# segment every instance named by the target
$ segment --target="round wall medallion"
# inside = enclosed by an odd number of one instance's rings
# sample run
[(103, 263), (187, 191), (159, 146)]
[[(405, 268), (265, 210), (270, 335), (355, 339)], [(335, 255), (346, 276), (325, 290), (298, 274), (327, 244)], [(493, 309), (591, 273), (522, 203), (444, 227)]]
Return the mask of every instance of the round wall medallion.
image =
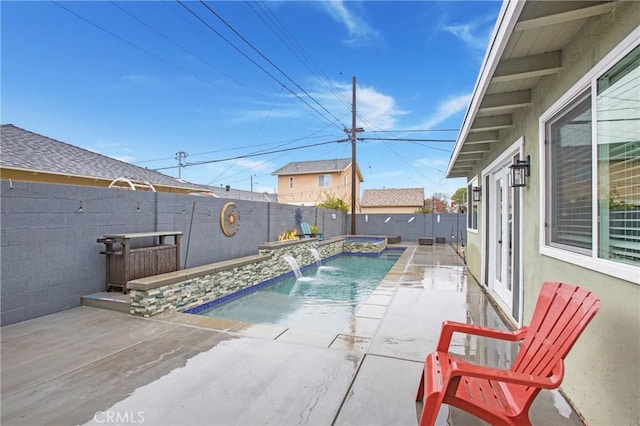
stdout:
[(221, 212), (220, 221), (222, 231), (226, 237), (230, 237), (234, 236), (237, 232), (239, 228), (240, 224), (240, 215), (239, 210), (235, 203), (231, 202), (227, 202), (223, 207)]

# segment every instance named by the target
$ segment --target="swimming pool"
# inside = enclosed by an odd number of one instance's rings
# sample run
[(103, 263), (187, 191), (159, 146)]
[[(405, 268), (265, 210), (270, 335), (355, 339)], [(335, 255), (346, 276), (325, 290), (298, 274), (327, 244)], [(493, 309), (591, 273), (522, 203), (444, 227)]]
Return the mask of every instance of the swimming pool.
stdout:
[(376, 257), (342, 255), (331, 259), (318, 266), (305, 269), (301, 278), (289, 276), (236, 299), (199, 312), (197, 314), (218, 318), (223, 318), (254, 323), (269, 323), (297, 329), (333, 334), (337, 334), (344, 328), (402, 254), (401, 251), (389, 250)]

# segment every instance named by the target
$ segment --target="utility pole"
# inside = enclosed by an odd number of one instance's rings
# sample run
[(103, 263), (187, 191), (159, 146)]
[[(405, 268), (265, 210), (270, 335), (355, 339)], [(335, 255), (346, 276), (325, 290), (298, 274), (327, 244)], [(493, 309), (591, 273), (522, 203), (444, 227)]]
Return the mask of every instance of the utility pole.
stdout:
[(181, 169), (186, 166), (186, 162), (182, 161), (185, 160), (188, 155), (185, 151), (180, 151), (176, 153), (175, 158), (178, 162), (178, 179), (181, 179)]
[(356, 139), (357, 133), (365, 131), (363, 128), (356, 128), (356, 78), (354, 75), (352, 78), (352, 127), (350, 130), (349, 128), (352, 147), (352, 162), (351, 185), (352, 185), (351, 192), (351, 235), (356, 235), (356, 191), (357, 187), (356, 154)]
[[(253, 174), (251, 176), (251, 192), (253, 192), (254, 182), (253, 178), (255, 178), (253, 177), (257, 175)], [(254, 183), (257, 184), (257, 182)]]

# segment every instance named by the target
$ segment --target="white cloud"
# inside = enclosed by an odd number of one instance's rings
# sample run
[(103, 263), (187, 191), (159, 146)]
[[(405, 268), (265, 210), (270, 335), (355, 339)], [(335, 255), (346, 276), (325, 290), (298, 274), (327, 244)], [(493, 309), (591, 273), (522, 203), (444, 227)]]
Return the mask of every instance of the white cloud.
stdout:
[(443, 25), (442, 29), (445, 31), (450, 33), (464, 42), (468, 46), (473, 49), (483, 51), (486, 49), (488, 40), (490, 36), (492, 28), (492, 25), (495, 21), (495, 16), (491, 15), (485, 15), (477, 18), (469, 22), (449, 25)]
[(354, 15), (350, 10), (346, 8), (343, 0), (333, 0), (319, 3), (329, 14), (336, 21), (343, 24), (347, 28), (350, 38), (344, 43), (355, 46), (368, 45), (380, 39), (380, 34), (359, 17)]
[[(409, 113), (401, 109), (397, 106), (394, 98), (379, 91), (373, 87), (359, 86), (358, 84), (356, 88), (357, 118), (357, 127), (363, 127), (370, 130), (386, 130), (393, 129), (396, 124), (399, 117)], [(329, 83), (335, 90), (331, 91), (324, 86), (320, 87), (320, 82), (313, 96), (322, 104), (326, 106), (337, 117), (343, 118), (347, 127), (351, 128), (351, 113), (352, 85), (339, 82), (331, 82)], [(335, 92), (339, 92), (339, 97), (336, 96)]]
[(448, 165), (448, 161), (440, 158), (427, 157), (419, 159), (414, 163), (418, 167), (427, 167), (439, 169)]
[(235, 161), (235, 166), (253, 170), (263, 170), (267, 169), (271, 170), (275, 167), (267, 161), (254, 160), (246, 158), (243, 159), (239, 159)]
[(471, 94), (465, 94), (450, 99), (439, 105), (438, 110), (422, 124), (419, 125), (419, 128), (426, 129), (430, 129), (452, 116), (466, 109), (471, 99)]
[(234, 115), (226, 121), (230, 124), (240, 124), (250, 122), (263, 122), (264, 120), (275, 119), (291, 119), (299, 116), (304, 113), (304, 109), (297, 107), (289, 107), (285, 106), (281, 107), (276, 106), (274, 107), (269, 106), (262, 109), (258, 108), (252, 110), (242, 109), (234, 112)]
[(366, 124), (362, 123), (364, 127), (375, 128), (371, 130), (385, 130), (394, 129), (398, 116), (406, 114), (407, 113), (397, 108), (395, 101), (391, 96), (385, 95), (377, 91), (371, 87), (362, 87), (357, 89), (357, 109), (358, 115), (366, 118)]

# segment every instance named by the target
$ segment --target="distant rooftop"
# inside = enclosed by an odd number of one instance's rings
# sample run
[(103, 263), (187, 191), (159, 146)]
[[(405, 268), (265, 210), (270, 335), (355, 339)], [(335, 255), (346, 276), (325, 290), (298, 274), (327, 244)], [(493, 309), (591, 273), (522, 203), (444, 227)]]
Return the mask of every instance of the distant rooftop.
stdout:
[(272, 173), (272, 175), (288, 175), (303, 174), (326, 173), (337, 172), (346, 170), (351, 164), (351, 159), (334, 159), (330, 160), (298, 161), (289, 163)]
[(371, 207), (394, 206), (398, 207), (403, 206), (409, 206), (422, 207), (424, 204), (424, 188), (391, 188), (387, 189), (364, 189), (360, 205), (363, 207)]
[(153, 186), (161, 186), (202, 191), (206, 187), (177, 179), (159, 172), (140, 167), (82, 148), (31, 132), (10, 124), (0, 126), (0, 167), (10, 169), (84, 178), (93, 178), (111, 181), (120, 178), (150, 182)]

